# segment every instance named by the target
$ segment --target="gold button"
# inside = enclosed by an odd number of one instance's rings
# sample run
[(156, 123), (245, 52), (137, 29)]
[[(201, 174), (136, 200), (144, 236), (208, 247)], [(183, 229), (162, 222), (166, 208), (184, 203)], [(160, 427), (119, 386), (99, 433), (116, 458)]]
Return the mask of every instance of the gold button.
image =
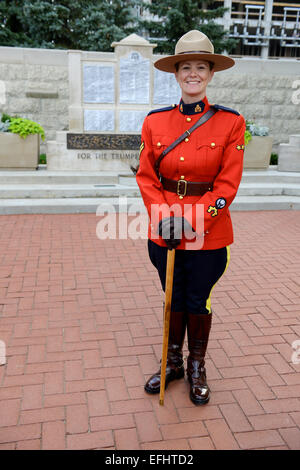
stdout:
[(189, 117), (186, 119), (187, 122), (191, 122), (192, 119)]
[(211, 143), (211, 147), (215, 147), (216, 144), (213, 142)]
[(185, 138), (185, 142), (189, 142), (189, 139), (187, 138)]
[(184, 157), (180, 157), (180, 161), (184, 161)]
[(179, 199), (183, 199), (183, 196), (179, 196)]
[(157, 147), (161, 147), (162, 144), (159, 142), (157, 143)]
[(182, 181), (185, 177), (186, 176), (181, 176)]

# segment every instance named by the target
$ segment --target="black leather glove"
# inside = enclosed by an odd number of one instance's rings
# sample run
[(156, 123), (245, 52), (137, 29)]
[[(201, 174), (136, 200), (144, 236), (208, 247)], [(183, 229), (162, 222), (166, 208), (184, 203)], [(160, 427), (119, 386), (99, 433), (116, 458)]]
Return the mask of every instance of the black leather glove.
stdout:
[(163, 238), (167, 246), (170, 250), (177, 247), (180, 243), (183, 236), (184, 230), (190, 230), (194, 231), (190, 224), (184, 218), (180, 217), (171, 217), (162, 219), (159, 223), (158, 231), (159, 235)]

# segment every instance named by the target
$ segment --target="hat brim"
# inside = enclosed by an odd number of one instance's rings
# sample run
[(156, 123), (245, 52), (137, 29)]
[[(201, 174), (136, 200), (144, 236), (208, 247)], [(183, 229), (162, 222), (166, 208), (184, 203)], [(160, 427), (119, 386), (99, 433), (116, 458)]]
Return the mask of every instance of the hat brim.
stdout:
[(157, 60), (154, 64), (155, 67), (160, 70), (165, 72), (174, 73), (176, 70), (175, 65), (176, 63), (191, 60), (200, 60), (212, 62), (214, 65), (213, 71), (220, 71), (225, 70), (231, 67), (235, 64), (235, 61), (231, 58), (227, 56), (219, 54), (205, 53), (184, 53), (165, 57)]

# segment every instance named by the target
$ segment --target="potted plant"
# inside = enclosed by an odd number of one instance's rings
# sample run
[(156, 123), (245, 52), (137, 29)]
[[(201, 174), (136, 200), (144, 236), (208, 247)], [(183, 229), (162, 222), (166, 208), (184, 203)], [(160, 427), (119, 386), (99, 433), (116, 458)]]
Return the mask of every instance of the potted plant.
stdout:
[(270, 164), (270, 159), (272, 151), (273, 137), (269, 135), (269, 128), (264, 126), (257, 125), (252, 121), (246, 121), (245, 141), (244, 164), (244, 169), (267, 169)]
[(3, 113), (0, 120), (0, 168), (11, 169), (36, 169), (39, 163), (40, 145), (40, 136), (44, 141), (45, 137), (44, 129), (37, 123), (28, 119), (22, 118), (17, 116), (13, 117)]

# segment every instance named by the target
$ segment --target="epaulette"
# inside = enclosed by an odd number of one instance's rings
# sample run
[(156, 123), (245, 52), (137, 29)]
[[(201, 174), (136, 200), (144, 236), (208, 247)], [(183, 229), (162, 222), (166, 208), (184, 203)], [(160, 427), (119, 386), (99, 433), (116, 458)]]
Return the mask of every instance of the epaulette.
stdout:
[(176, 104), (172, 104), (172, 105), (167, 107), (151, 110), (148, 114), (148, 116), (154, 113), (162, 112), (165, 111), (169, 111), (174, 109), (178, 106)]
[(237, 115), (241, 115), (240, 114), (239, 112), (235, 110), (221, 105), (216, 104), (212, 104), (214, 105), (210, 105), (216, 109), (225, 111), (233, 113)]

